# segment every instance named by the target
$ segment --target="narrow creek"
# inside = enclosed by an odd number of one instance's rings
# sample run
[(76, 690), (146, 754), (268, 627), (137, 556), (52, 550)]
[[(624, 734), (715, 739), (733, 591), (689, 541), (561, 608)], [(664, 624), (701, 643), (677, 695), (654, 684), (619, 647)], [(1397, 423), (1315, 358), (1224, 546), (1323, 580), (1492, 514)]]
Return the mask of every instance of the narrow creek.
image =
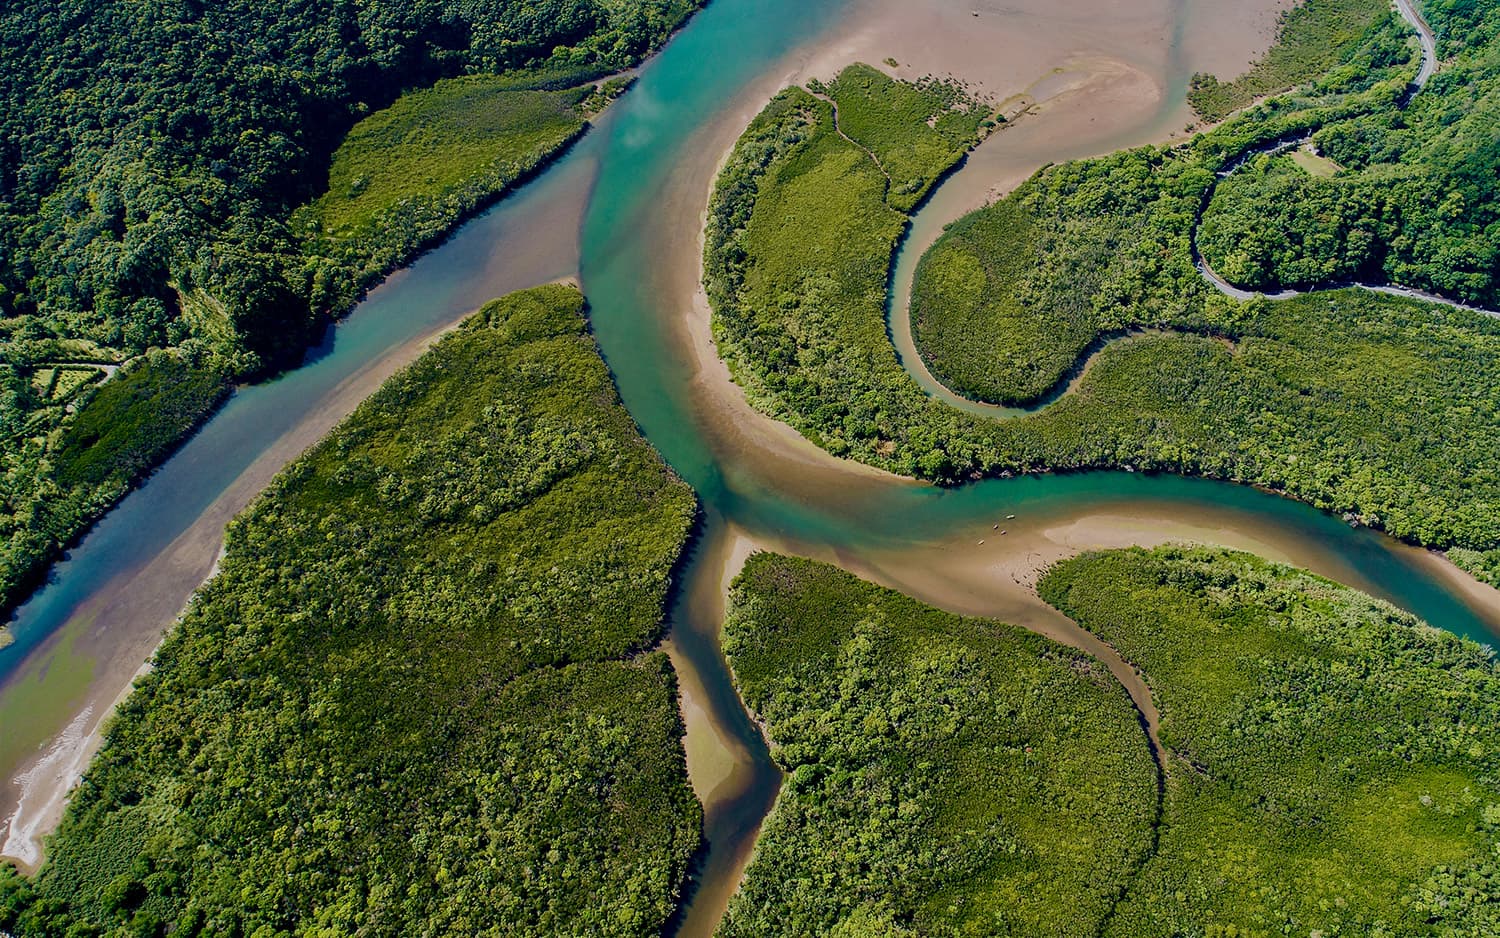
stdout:
[[(956, 612), (994, 616), (1062, 637), (1072, 624), (1038, 600), (1030, 584), (1046, 564), (1081, 549), (1192, 539), (1250, 549), (1379, 594), (1445, 628), (1489, 642), (1500, 630), (1500, 593), (1479, 586), (1433, 556), (1282, 498), (1234, 485), (1168, 476), (1102, 473), (996, 480), (944, 491), (835, 459), (749, 408), (711, 346), (700, 281), (702, 220), (715, 170), (747, 122), (779, 88), (853, 61), (897, 59), (905, 77), (931, 71), (975, 75), (998, 99), (1035, 85), (1041, 112), (994, 138), (929, 201), (913, 227), (925, 237), (1046, 161), (1164, 137), (1184, 120), (1180, 96), (1185, 73), (1205, 67), (1233, 72), (1257, 52), (1279, 4), (1216, 0), (1080, 1), (1063, 10), (1049, 0), (818, 0), (714, 0), (642, 73), (639, 83), (580, 144), (538, 180), (375, 291), (299, 372), (240, 393), (195, 439), (96, 528), (17, 617), (14, 645), (0, 652), (1, 853), (34, 865), (68, 787), (94, 750), (98, 727), (196, 587), (210, 574), (226, 523), (296, 454), (320, 437), (384, 379), (485, 299), (528, 285), (578, 275), (590, 299), (593, 328), (627, 405), (647, 437), (701, 496), (706, 520), (671, 613), (669, 649), (681, 677), (690, 775), (705, 806), (707, 847), (677, 934), (709, 935), (732, 894), (780, 783), (765, 742), (740, 703), (718, 645), (726, 582), (753, 548), (777, 549), (823, 559)], [(1225, 44), (1226, 18), (1249, 37)]]

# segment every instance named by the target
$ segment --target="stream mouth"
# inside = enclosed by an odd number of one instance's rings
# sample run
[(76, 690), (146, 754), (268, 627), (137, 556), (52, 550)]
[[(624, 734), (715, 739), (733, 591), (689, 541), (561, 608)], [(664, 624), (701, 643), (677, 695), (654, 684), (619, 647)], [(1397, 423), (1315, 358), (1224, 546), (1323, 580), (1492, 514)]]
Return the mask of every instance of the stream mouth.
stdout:
[[(326, 355), (275, 382), (242, 391), (154, 477), (101, 523), (16, 620), (17, 644), (0, 652), (0, 763), (8, 782), (0, 792), (0, 819), (34, 839), (51, 830), (75, 774), (26, 775), (46, 753), (63, 751), (62, 765), (83, 765), (91, 749), (57, 749), (81, 713), (84, 746), (214, 563), (226, 524), (290, 461), (439, 334), (493, 295), (577, 275), (590, 299), (593, 330), (628, 407), (647, 438), (699, 494), (705, 518), (691, 557), (682, 565), (666, 646), (679, 675), (690, 777), (705, 808), (705, 846), (674, 934), (709, 936), (738, 885), (781, 780), (759, 727), (741, 705), (719, 645), (726, 585), (752, 549), (767, 549), (825, 560), (951, 611), (993, 616), (1052, 635), (1067, 627), (1032, 589), (1038, 570), (1081, 549), (1186, 540), (1242, 547), (1375, 593), (1455, 632), (1488, 641), (1500, 631), (1500, 593), (1480, 586), (1428, 554), (1281, 497), (1222, 482), (1120, 472), (996, 479), (948, 491), (835, 458), (749, 406), (712, 346), (701, 282), (703, 216), (719, 162), (764, 103), (785, 85), (834, 71), (851, 61), (896, 59), (904, 76), (979, 68), (980, 89), (1002, 99), (1088, 49), (1141, 75), (1135, 121), (1076, 143), (1097, 153), (1182, 125), (1178, 72), (1249, 61), (1274, 27), (1275, 0), (1255, 8), (1223, 0), (1184, 2), (1083, 0), (1060, 11), (1052, 0), (819, 0), (712, 0), (642, 73), (638, 82), (562, 161), (381, 287), (337, 331)], [(913, 222), (912, 262), (949, 222), (1048, 161), (1070, 154), (1064, 137), (1090, 124), (1087, 95), (998, 135), (936, 193)], [(1255, 22), (1268, 26), (1232, 48), (1211, 21)]]
[[(685, 578), (668, 645), (682, 680), (690, 776), (706, 811), (706, 847), (674, 935), (710, 935), (739, 882), (765, 812), (773, 805), (781, 780), (757, 725), (744, 715), (718, 644), (723, 590), (749, 550), (759, 548), (827, 561), (948, 611), (996, 617), (1086, 649), (1098, 642), (1036, 596), (1034, 583), (1042, 568), (1084, 549), (1189, 541), (1247, 549), (1373, 593), (1466, 636), (1489, 642), (1500, 632), (1500, 593), (1479, 585), (1432, 555), (1276, 495), (1228, 483), (1163, 475), (1105, 472), (989, 480), (946, 491), (835, 458), (750, 406), (715, 351), (701, 279), (703, 222), (716, 173), (746, 125), (781, 87), (828, 77), (851, 61), (897, 61), (899, 74), (943, 73), (897, 37), (903, 14), (878, 1), (851, 4), (846, 22), (750, 84), (715, 116), (694, 128), (671, 158), (629, 151), (605, 162), (583, 231), (582, 275), (596, 335), (626, 403), (647, 437), (699, 493), (710, 521)], [(905, 309), (915, 261), (947, 224), (1053, 160), (1168, 139), (1185, 112), (1183, 102), (1144, 97), (1128, 122), (1096, 138), (1063, 142), (1057, 136), (1088, 122), (1089, 95), (1062, 95), (1055, 109), (991, 136), (916, 214), (895, 266), (893, 309)], [(661, 112), (623, 111), (616, 132), (624, 139), (673, 139)], [(1197, 70), (1206, 64), (1180, 49), (1163, 49), (1159, 61)], [(1152, 89), (1185, 87), (1185, 76), (1155, 73)], [(1058, 62), (1077, 61), (1076, 46), (1056, 52)]]

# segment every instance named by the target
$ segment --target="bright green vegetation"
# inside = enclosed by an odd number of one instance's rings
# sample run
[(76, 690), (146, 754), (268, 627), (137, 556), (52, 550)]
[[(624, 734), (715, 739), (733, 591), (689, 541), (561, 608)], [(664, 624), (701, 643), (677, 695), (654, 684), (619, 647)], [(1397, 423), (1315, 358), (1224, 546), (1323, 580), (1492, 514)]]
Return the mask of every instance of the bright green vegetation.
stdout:
[[(177, 353), (212, 383), (253, 376), (298, 363), (306, 343), (374, 281), (515, 182), (577, 134), (594, 101), (583, 101), (593, 80), (637, 63), (699, 6), (699, 0), (453, 0), (273, 3), (263, 0), (132, 2), (125, 0), (18, 0), (0, 9), (0, 382), (0, 612), (13, 606), (61, 547), (122, 494), (119, 485), (64, 482), (52, 472), (58, 447), (71, 446), (72, 414), (91, 386), (56, 366), (123, 362), (163, 348)], [(179, 425), (190, 427), (206, 417), (217, 395), (198, 395), (204, 409)], [(129, 448), (162, 456), (168, 448), (145, 438)], [(183, 396), (170, 393), (153, 407), (179, 409)], [(366, 119), (343, 149), (345, 134)]]
[(725, 645), (747, 704), (767, 725), (775, 758), (788, 774), (778, 802), (763, 828), (754, 858), (720, 933), (725, 936), (811, 935), (870, 936), (983, 934), (1078, 936), (1096, 934), (1149, 849), (1158, 799), (1156, 767), (1130, 700), (1099, 661), (1006, 624), (944, 613), (823, 564), (758, 554), (735, 583)]
[[(168, 454), (229, 392), (229, 381), (221, 368), (188, 351), (155, 351), (133, 360), (86, 398), (64, 432), (15, 440), (3, 457), (5, 473), (0, 475), (0, 597), (17, 597), (42, 576), (41, 560), (49, 557)], [(99, 381), (104, 373), (97, 368), (58, 368), (47, 378), (57, 417), (73, 405), (81, 390)], [(41, 432), (52, 415), (45, 413), (32, 417), (32, 426), (22, 433)]]
[(767, 555), (753, 557), (734, 586), (725, 644), (747, 705), (763, 718), (786, 782), (722, 935), (1101, 935), (1109, 937), (1306, 935), (1481, 936), (1500, 927), (1500, 672), (1488, 652), (1370, 597), (1296, 570), (1230, 551), (1170, 547), (1089, 554), (1061, 563), (1040, 581), (1042, 597), (1108, 642), (1145, 677), (1160, 710), (1166, 777), (1161, 793), (1146, 737), (1124, 692), (1096, 660), (1001, 623), (946, 614), (822, 564)]
[(359, 122), (334, 155), (327, 192), (292, 217), (292, 228), (307, 237), (314, 303), (321, 308), (344, 308), (363, 289), (449, 230), (454, 223), (504, 192), (584, 131), (589, 112), (605, 102), (592, 83), (566, 90), (545, 90), (546, 78), (483, 76), (442, 80), (433, 87), (402, 96), (394, 105)]
[(786, 781), (721, 935), (1102, 935), (1106, 938), (1328, 936), (1483, 936), (1500, 930), (1500, 670), (1487, 651), (1363, 594), (1297, 570), (1231, 551), (1169, 547), (1089, 554), (1061, 563), (1042, 577), (1041, 596), (1116, 648), (1143, 675), (1161, 712), (1164, 788), (1134, 710), (1114, 678), (1092, 658), (1003, 624), (946, 614), (818, 563), (763, 554), (752, 559), (734, 586), (725, 644), (747, 704), (763, 718)]
[[(924, 399), (900, 367), (885, 331), (886, 277), (893, 252), (908, 219), (888, 201), (887, 178), (866, 146), (840, 134), (831, 105), (796, 87), (783, 92), (752, 122), (722, 173), (711, 203), (706, 241), (705, 282), (714, 311), (714, 336), (734, 375), (758, 408), (787, 421), (834, 453), (873, 458), (887, 454), (901, 428), (924, 409)], [(828, 89), (842, 109), (839, 93), (851, 93), (865, 112), (886, 101), (887, 115), (861, 118), (866, 126), (883, 126), (903, 114), (926, 130), (926, 120), (909, 107), (912, 85), (898, 82), (864, 84), (839, 80)], [(920, 469), (927, 475), (941, 475), (945, 465), (941, 452)], [(931, 174), (943, 172), (943, 165), (929, 163)]]
[(1494, 131), (1500, 119), (1500, 43), (1494, 23), (1500, 16), (1500, 2), (1473, 3), (1484, 19), (1472, 24), (1440, 8), (1428, 12), (1445, 37), (1443, 68), (1404, 110), (1384, 108), (1320, 124), (1313, 138), (1317, 148), (1346, 170), (1331, 178), (1310, 177), (1298, 171), (1289, 157), (1258, 159), (1220, 184), (1203, 220), (1199, 242), (1205, 256), (1225, 279), (1248, 290), (1303, 287), (1333, 280), (1391, 281), (1487, 307), (1500, 306), (1500, 154)]
[[(979, 474), (1116, 467), (1167, 470), (1264, 485), (1423, 543), (1492, 549), (1500, 542), (1500, 323), (1470, 313), (1359, 291), (1320, 294), (1285, 303), (1236, 303), (1206, 285), (1192, 264), (1192, 224), (1214, 170), (1243, 147), (1334, 116), (1382, 106), (1400, 94), (1412, 67), (1401, 23), (1386, 19), (1371, 35), (1361, 66), (1314, 86), (1303, 99), (1268, 102), (1228, 125), (1171, 151), (1148, 148), (1047, 168), (1010, 198), (957, 222), (919, 265), (914, 300), (918, 340), (937, 373), (963, 394), (1000, 401), (1031, 401), (1059, 385), (1094, 348), (1102, 349), (1074, 391), (1037, 413), (1001, 422), (968, 415), (928, 398), (903, 370), (883, 328), (888, 259), (904, 219), (881, 200), (884, 181), (867, 155), (833, 131), (826, 105), (795, 89), (784, 93), (753, 122), (724, 171), (711, 207), (705, 267), (719, 347), (753, 403), (827, 449), (892, 470), (951, 484)], [(1140, 326), (1166, 333), (1113, 339)], [(1401, 57), (1381, 66), (1383, 50), (1392, 45)]]
[(1147, 335), (1106, 345), (1077, 389), (1041, 412), (985, 429), (995, 464), (1004, 469), (1079, 468), (1121, 465), (1188, 473), (1259, 484), (1422, 543), (1486, 546), (1500, 543), (1500, 352), (1500, 323), (1445, 308), (1421, 305), (1359, 291), (1342, 291), (1283, 302), (1247, 305), (1222, 339), (1185, 334)]
[(1310, 175), (1317, 177), (1331, 177), (1339, 172), (1343, 168), (1337, 163), (1314, 151), (1308, 146), (1303, 146), (1292, 151), (1288, 155), (1294, 164)]
[(1276, 44), (1244, 74), (1227, 83), (1208, 73), (1197, 73), (1192, 78), (1188, 98), (1194, 109), (1203, 120), (1216, 122), (1260, 97), (1282, 91), (1315, 78), (1348, 61), (1360, 40), (1372, 25), (1390, 13), (1389, 0), (1305, 0), (1281, 13)]
[(89, 485), (120, 489), (144, 474), (229, 390), (223, 375), (194, 366), (192, 361), (172, 352), (155, 352), (126, 366), (119, 376), (103, 385), (79, 412), (68, 432), (51, 453), (55, 477), (62, 486)]
[(1226, 551), (1167, 548), (1087, 555), (1061, 564), (1043, 577), (1041, 596), (1105, 640), (1142, 671), (1160, 708), (1169, 771), (1158, 847), (1130, 887), (1104, 934), (1124, 938), (1170, 935), (1474, 936), (1495, 934), (1500, 922), (1500, 675), (1491, 656), (1479, 646), (1428, 626), (1387, 604), (1300, 571)]
[(934, 184), (972, 148), (985, 121), (991, 116), (993, 110), (969, 98), (957, 84), (929, 77), (916, 83), (901, 82), (870, 66), (858, 63), (845, 68), (830, 85), (811, 87), (836, 103), (838, 130), (866, 149), (890, 181), (885, 200), (898, 211), (909, 212), (924, 198)]
[[(706, 284), (714, 309), (714, 336), (733, 373), (757, 406), (790, 417), (781, 407), (795, 385), (804, 385), (815, 399), (836, 399), (865, 383), (856, 376), (866, 370), (870, 351), (887, 347), (882, 320), (885, 270), (907, 219), (885, 202), (886, 178), (868, 154), (836, 132), (831, 107), (797, 88), (781, 92), (749, 126), (720, 178), (711, 206), (706, 245)], [(804, 351), (817, 355), (815, 368), (802, 368)]]
[(1490, 585), (1500, 588), (1500, 548), (1484, 551), (1454, 547), (1447, 552), (1448, 557), (1457, 565)]
[(1170, 149), (1142, 148), (1046, 168), (1001, 202), (957, 221), (921, 260), (913, 290), (912, 316), (917, 344), (933, 373), (960, 394), (1001, 404), (1034, 401), (1058, 384), (1102, 337), (1147, 324), (1221, 334), (1232, 332), (1240, 307), (1220, 301), (1192, 264), (1194, 224), (1215, 174), (1230, 158), (1253, 145), (1348, 115), (1390, 107), (1405, 86), (1413, 59), (1407, 43), (1408, 27), (1393, 14), (1379, 21), (1348, 66), (1296, 96), (1272, 99), (1222, 127)]
[(696, 499), (637, 434), (587, 333), (578, 291), (555, 285), (495, 301), (379, 391), (325, 441), (293, 464), (231, 529), (220, 573), (198, 596), (116, 718), (33, 883), (0, 872), (0, 926), (22, 936), (94, 933), (113, 935), (306, 934), (658, 934), (699, 838), (699, 808), (687, 784), (674, 677), (664, 655), (646, 652), (659, 636), (668, 581), (694, 518)]

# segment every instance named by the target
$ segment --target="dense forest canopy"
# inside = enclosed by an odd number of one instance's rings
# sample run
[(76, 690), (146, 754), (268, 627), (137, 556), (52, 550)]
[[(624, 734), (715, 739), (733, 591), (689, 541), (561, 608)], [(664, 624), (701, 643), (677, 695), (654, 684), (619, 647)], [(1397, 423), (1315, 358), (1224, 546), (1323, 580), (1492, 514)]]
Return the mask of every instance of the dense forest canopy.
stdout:
[(201, 287), (222, 301), (242, 351), (265, 356), (300, 346), (308, 317), (299, 251), (283, 225), (289, 210), (319, 194), (326, 179), (329, 155), (358, 116), (389, 103), (400, 90), (466, 71), (500, 71), (531, 67), (599, 73), (633, 64), (665, 37), (695, 5), (689, 0), (427, 0), (367, 3), (335, 0), (134, 3), (123, 0), (22, 1), (0, 12), (0, 253), (1, 310), (25, 321), (11, 326), (17, 364), (31, 342), (79, 338), (128, 353), (181, 343), (200, 334), (181, 317), (175, 293)]
[(725, 644), (747, 705), (761, 717), (787, 779), (720, 934), (846, 938), (959, 935), (1252, 938), (1286, 935), (1478, 938), (1499, 928), (1500, 672), (1489, 651), (1417, 620), (1383, 602), (1298, 570), (1223, 550), (1167, 547), (1093, 553), (1065, 561), (1043, 574), (1041, 596), (1104, 640), (1143, 675), (1160, 713), (1160, 777), (1136, 710), (1105, 666), (1088, 656), (998, 622), (948, 614), (824, 564), (770, 555), (753, 556), (732, 589)]
[(1490, 650), (1429, 625), (1380, 601), (1306, 573), (1235, 552), (1170, 547), (1086, 555), (1055, 566), (1040, 583), (1041, 596), (1111, 645), (1144, 675), (1160, 710), (1168, 773), (1156, 850), (1141, 869), (1103, 934), (1111, 938), (1196, 934), (1208, 936), (1357, 935), (1372, 938), (1476, 938), (1500, 931), (1500, 674)]
[(668, 583), (695, 516), (695, 497), (639, 436), (586, 329), (579, 292), (555, 285), (495, 301), (382, 388), (328, 438), (282, 473), (264, 496), (232, 524), (219, 574), (200, 592), (106, 732), (105, 745), (77, 790), (34, 883), (0, 868), (0, 927), (22, 936), (478, 934), (527, 934), (654, 935), (670, 914), (699, 836), (699, 807), (687, 783), (675, 678), (665, 655), (646, 651), (660, 635)]
[[(336, 0), (199, 2), (195, 0), (19, 0), (0, 7), (0, 611), (11, 608), (53, 555), (204, 419), (236, 379), (295, 364), (315, 330), (377, 280), (531, 171), (578, 134), (604, 96), (592, 93), (595, 79), (639, 62), (697, 7), (700, 0)], [(458, 76), (385, 111), (399, 93)], [(129, 391), (111, 388), (116, 372), (133, 377)], [(346, 133), (363, 119), (371, 122), (341, 149)], [(371, 166), (403, 178), (394, 189)], [(361, 224), (344, 225), (350, 210), (368, 214)]]
[(1500, 16), (1500, 3), (1430, 4), (1428, 14), (1441, 31), (1443, 67), (1404, 109), (1384, 108), (1315, 126), (1311, 145), (1331, 162), (1330, 173), (1311, 174), (1286, 156), (1261, 158), (1221, 183), (1204, 219), (1199, 243), (1217, 271), (1239, 287), (1268, 290), (1343, 280), (1390, 281), (1489, 307), (1500, 307), (1500, 73), (1500, 48), (1493, 21)]
[(968, 935), (1004, 935), (1067, 938), (1096, 934), (1149, 850), (1157, 803), (1157, 770), (1130, 699), (1100, 661), (1001, 622), (950, 615), (821, 563), (764, 554), (752, 558), (733, 586), (724, 642), (747, 706), (765, 721), (774, 757), (788, 777), (757, 842), (756, 853), (719, 933), (724, 938), (839, 935), (845, 938)]
[[(1007, 198), (954, 223), (918, 266), (913, 299), (918, 346), (952, 387), (979, 397), (1016, 402), (1071, 388), (1035, 412), (996, 419), (964, 413), (926, 395), (900, 364), (885, 328), (889, 260), (905, 221), (873, 148), (839, 134), (830, 105), (797, 88), (782, 93), (750, 124), (721, 176), (711, 206), (704, 268), (719, 348), (753, 404), (791, 425), (834, 454), (947, 483), (1011, 472), (1123, 467), (1193, 473), (1263, 485), (1425, 544), (1495, 550), (1500, 537), (1500, 321), (1461, 310), (1354, 290), (1314, 294), (1286, 302), (1235, 301), (1207, 285), (1192, 261), (1193, 223), (1217, 168), (1247, 147), (1337, 116), (1380, 110), (1399, 98), (1416, 66), (1407, 28), (1394, 14), (1374, 25), (1339, 73), (1170, 150), (1150, 147), (1049, 167)], [(907, 114), (897, 94), (883, 95), (888, 123), (930, 135), (928, 123)]]

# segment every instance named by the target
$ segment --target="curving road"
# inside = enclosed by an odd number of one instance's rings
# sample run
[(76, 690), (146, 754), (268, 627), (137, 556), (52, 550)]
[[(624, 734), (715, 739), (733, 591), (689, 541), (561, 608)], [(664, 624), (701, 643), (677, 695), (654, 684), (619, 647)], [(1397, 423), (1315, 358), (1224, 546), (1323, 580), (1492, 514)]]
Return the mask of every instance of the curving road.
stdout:
[[(1204, 281), (1226, 296), (1245, 302), (1260, 297), (1270, 300), (1287, 300), (1310, 293), (1356, 287), (1384, 294), (1439, 304), (1498, 319), (1500, 310), (1476, 307), (1428, 291), (1388, 283), (1336, 282), (1305, 290), (1286, 288), (1272, 292), (1249, 290), (1236, 286), (1217, 273), (1204, 258), (1198, 246), (1198, 229), (1220, 182), (1260, 155), (1289, 151), (1310, 142), (1314, 131), (1310, 130), (1272, 140), (1237, 154), (1220, 168), (1214, 181), (1204, 193), (1190, 238), (1193, 263)], [(1079, 377), (1102, 349), (1097, 346), (1082, 358), (1071, 376), (1034, 405), (1011, 407), (970, 399), (951, 389), (933, 375), (913, 343), (909, 349), (902, 347), (899, 317), (904, 312), (908, 324), (910, 312), (891, 303), (887, 311), (887, 326), (897, 347), (898, 357), (904, 369), (928, 394), (962, 410), (992, 419), (1003, 420), (1038, 411), (1075, 387)], [(1437, 46), (1434, 33), (1411, 0), (1392, 0), (1397, 11), (1417, 33), (1421, 50), (1421, 64), (1401, 103), (1403, 108), (1424, 89), (1438, 69)]]
[(1398, 12), (1417, 32), (1422, 51), (1422, 64), (1413, 83), (1413, 92), (1420, 92), (1436, 72), (1437, 64), (1436, 42), (1434, 33), (1410, 0), (1394, 0)]
[[(1236, 286), (1214, 271), (1202, 254), (1198, 244), (1198, 230), (1220, 181), (1229, 177), (1253, 159), (1261, 155), (1282, 153), (1304, 145), (1312, 139), (1314, 131), (1310, 130), (1291, 137), (1278, 138), (1240, 153), (1222, 167), (1205, 193), (1195, 219), (1191, 242), (1194, 265), (1205, 281), (1223, 294), (1239, 300), (1250, 300), (1260, 296), (1270, 300), (1284, 300), (1311, 293), (1355, 287), (1389, 295), (1435, 303), (1499, 319), (1500, 311), (1468, 305), (1428, 291), (1388, 283), (1336, 282), (1305, 290), (1287, 288), (1274, 292), (1247, 290)], [(1436, 36), (1410, 0), (1394, 0), (1398, 12), (1418, 34), (1422, 56), (1421, 67), (1400, 104), (1403, 109), (1427, 85), (1437, 68)]]

